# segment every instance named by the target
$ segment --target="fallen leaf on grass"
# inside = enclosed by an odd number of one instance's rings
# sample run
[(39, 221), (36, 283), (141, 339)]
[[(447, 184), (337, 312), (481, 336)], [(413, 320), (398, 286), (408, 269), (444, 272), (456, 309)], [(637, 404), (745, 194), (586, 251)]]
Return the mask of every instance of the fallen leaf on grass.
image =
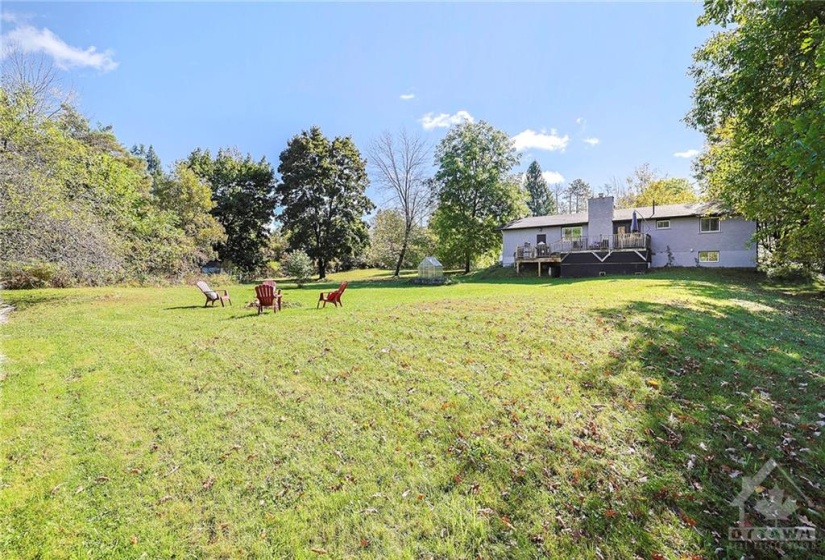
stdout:
[(311, 548), (310, 550), (314, 553), (320, 555), (326, 555), (327, 553), (327, 551), (325, 549), (321, 548)]
[(661, 388), (660, 387), (660, 382), (654, 379), (647, 379), (646, 381), (647, 385), (655, 389)]
[(609, 518), (611, 518), (615, 517), (619, 515), (615, 510), (611, 509), (607, 509), (605, 512), (605, 516)]
[(110, 478), (104, 475), (97, 477), (95, 480), (96, 483), (104, 483), (109, 481), (111, 479)]
[(500, 516), (499, 518), (502, 523), (507, 527), (512, 530), (516, 529), (515, 528), (508, 517), (506, 516)]
[(211, 489), (215, 482), (215, 478), (212, 476), (210, 476), (203, 482), (202, 487), (205, 489)]

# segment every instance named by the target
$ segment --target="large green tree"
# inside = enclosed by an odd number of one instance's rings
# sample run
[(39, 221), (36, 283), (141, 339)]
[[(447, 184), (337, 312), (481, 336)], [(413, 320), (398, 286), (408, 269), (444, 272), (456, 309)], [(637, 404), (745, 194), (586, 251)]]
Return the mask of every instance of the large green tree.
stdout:
[(534, 160), (529, 166), (525, 175), (524, 186), (528, 197), (526, 203), (533, 216), (541, 216), (555, 213), (556, 209), (555, 200), (553, 195), (549, 188), (546, 180), (543, 176), (541, 168), (537, 161)]
[(691, 73), (695, 81), (694, 103), (686, 121), (706, 134), (707, 146), (697, 162), (698, 175), (710, 196), (726, 202), (733, 210), (760, 223), (759, 238), (778, 264), (795, 262), (825, 271), (825, 167), (822, 163), (825, 152), (825, 27), (825, 2), (752, 2), (741, 0), (706, 0), (704, 13), (698, 24), (720, 28), (695, 54)]
[(278, 218), (293, 250), (303, 250), (316, 261), (320, 279), (325, 277), (330, 261), (356, 256), (364, 250), (369, 242), (368, 227), (363, 217), (375, 207), (365, 193), (368, 182), (366, 163), (350, 137), (326, 138), (319, 127), (315, 126), (308, 131), (304, 131), (292, 138), (280, 155), (279, 173), (282, 177), (277, 189), (278, 201), (283, 210)]
[(524, 200), (524, 192), (518, 181), (514, 180), (510, 172), (519, 161), (519, 156), (508, 136), (483, 121), (475, 123), (465, 122), (452, 128), (436, 148), (436, 164), (438, 168), (432, 187), (437, 206), (430, 224), (438, 237), (441, 256), (448, 262), (461, 262), (466, 273), (470, 271), (474, 260), (500, 247), (500, 235), (497, 228), (508, 221), (525, 215), (527, 210)]
[(696, 202), (698, 198), (691, 184), (687, 179), (681, 178), (666, 178), (664, 179), (658, 179), (649, 184), (635, 197), (634, 206), (638, 207), (665, 204), (674, 204)]
[(200, 264), (214, 257), (214, 247), (226, 241), (226, 235), (223, 227), (211, 213), (215, 205), (210, 187), (196, 175), (186, 162), (181, 161), (176, 163), (174, 168), (170, 174), (159, 174), (155, 176), (153, 192), (158, 207), (172, 214), (176, 224), (186, 235), (187, 240), (192, 246), (191, 256), (194, 264)]
[(265, 249), (268, 245), (269, 229), (273, 221), (276, 205), (274, 171), (264, 157), (257, 162), (249, 155), (244, 156), (235, 149), (221, 149), (213, 159), (209, 151), (197, 149), (190, 154), (187, 164), (199, 178), (205, 181), (211, 188), (214, 205), (211, 212), (224, 228), (227, 240), (216, 245), (219, 256), (243, 273), (252, 274), (261, 269), (266, 260)]

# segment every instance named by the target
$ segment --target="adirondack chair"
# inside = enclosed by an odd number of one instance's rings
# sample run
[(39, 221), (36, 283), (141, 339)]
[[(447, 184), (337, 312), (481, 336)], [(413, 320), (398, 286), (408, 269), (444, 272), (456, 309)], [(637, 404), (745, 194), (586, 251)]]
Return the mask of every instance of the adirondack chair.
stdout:
[(257, 299), (257, 304), (258, 314), (262, 313), (264, 308), (273, 308), (273, 314), (281, 310), (281, 303), (282, 295), (280, 289), (276, 290), (272, 285), (266, 284), (262, 284), (255, 288)]
[(339, 305), (343, 306), (341, 299), (341, 297), (345, 290), (349, 282), (342, 282), (337, 290), (329, 292), (325, 295), (325, 293), (321, 292), (318, 303), (315, 308), (321, 307), (321, 302), (323, 302), (323, 307), (325, 307), (327, 303), (333, 303), (336, 307)]
[(217, 291), (213, 290), (203, 281), (199, 281), (196, 285), (202, 292), (206, 298), (205, 307), (211, 303), (213, 307), (216, 301), (219, 301), (224, 308), (224, 300), (228, 301), (231, 307), (232, 304), (230, 296), (227, 290), (223, 290), (223, 295), (220, 295)]

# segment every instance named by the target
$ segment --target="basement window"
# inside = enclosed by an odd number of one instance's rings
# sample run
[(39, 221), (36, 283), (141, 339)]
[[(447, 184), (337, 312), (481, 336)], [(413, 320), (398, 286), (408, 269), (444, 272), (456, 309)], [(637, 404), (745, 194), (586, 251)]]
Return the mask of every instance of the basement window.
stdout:
[(719, 251), (699, 251), (699, 262), (710, 263), (715, 263), (719, 262), (720, 255)]
[(656, 222), (656, 229), (669, 229), (671, 228), (671, 224), (670, 220), (659, 220), (657, 221)]

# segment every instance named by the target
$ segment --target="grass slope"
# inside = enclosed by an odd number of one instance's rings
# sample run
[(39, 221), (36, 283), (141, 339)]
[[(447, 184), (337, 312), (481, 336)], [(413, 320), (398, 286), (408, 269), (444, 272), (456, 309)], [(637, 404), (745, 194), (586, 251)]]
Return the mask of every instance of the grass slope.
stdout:
[(677, 558), (742, 556), (725, 538), (738, 513), (728, 503), (769, 456), (780, 462), (815, 504), (803, 513), (821, 528), (825, 454), (820, 437), (825, 373), (825, 323), (822, 298), (762, 286), (757, 275), (683, 271), (637, 277), (584, 280), (517, 279), (501, 272), (479, 274), (449, 286), (421, 287), (360, 271), (345, 295), (343, 309), (315, 310), (318, 287), (284, 290), (290, 307), (280, 314), (259, 316), (241, 305), (253, 299), (253, 286), (231, 286), (234, 308), (203, 309), (196, 288), (111, 288), (6, 292), (3, 297), (17, 308), (1, 332), (5, 361), (0, 384), (0, 549), (4, 558), (318, 557), (469, 558)]

